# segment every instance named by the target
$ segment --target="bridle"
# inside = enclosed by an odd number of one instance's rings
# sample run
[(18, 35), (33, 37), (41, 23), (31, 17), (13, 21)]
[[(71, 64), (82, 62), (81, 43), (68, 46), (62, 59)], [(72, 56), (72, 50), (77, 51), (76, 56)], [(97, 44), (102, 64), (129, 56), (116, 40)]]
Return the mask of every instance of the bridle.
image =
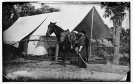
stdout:
[[(53, 30), (56, 34), (57, 32), (55, 28), (55, 25), (52, 25), (52, 28), (50, 25), (50, 29), (53, 28)], [(50, 37), (50, 35), (48, 35), (47, 37), (48, 47), (50, 45), (50, 41), (48, 37)], [(58, 39), (57, 42), (58, 44)]]
[(50, 35), (46, 36), (47, 37), (47, 41), (49, 47), (50, 45), (50, 41), (48, 37), (50, 37)]

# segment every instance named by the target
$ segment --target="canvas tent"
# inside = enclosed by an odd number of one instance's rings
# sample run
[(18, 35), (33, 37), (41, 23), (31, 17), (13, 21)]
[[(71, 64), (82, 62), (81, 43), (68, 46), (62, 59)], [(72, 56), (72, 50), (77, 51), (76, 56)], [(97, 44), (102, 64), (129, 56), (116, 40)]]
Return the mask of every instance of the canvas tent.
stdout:
[[(112, 38), (112, 36), (109, 29), (107, 25), (105, 25), (103, 21), (95, 8), (94, 6), (90, 11), (81, 22), (82, 23), (78, 24), (78, 26), (73, 30), (79, 31), (81, 28), (85, 30), (87, 35), (89, 38), (93, 39), (106, 38)], [(91, 38), (91, 34), (92, 34), (92, 38)]]
[[(30, 40), (33, 37), (38, 39), (42, 39), (42, 36), (45, 36), (47, 31), (48, 25), (50, 22), (57, 22), (56, 24), (60, 27), (65, 30), (68, 29), (71, 31), (76, 30), (85, 29), (89, 38), (90, 38), (91, 30), (92, 26), (92, 22), (93, 22), (93, 28), (92, 32), (93, 38), (112, 38), (111, 34), (110, 33), (109, 28), (105, 27), (105, 25), (95, 8), (82, 7), (82, 8), (75, 10), (70, 10), (57, 12), (45, 14), (36, 15), (32, 16), (25, 17), (21, 17), (8, 29), (3, 33), (4, 39), (4, 43), (8, 44), (12, 44), (16, 42), (20, 41), (28, 35), (30, 35)], [(28, 46), (26, 50), (28, 54), (30, 54), (41, 55), (46, 54), (48, 47), (46, 42), (45, 43), (39, 42), (41, 43), (33, 42), (29, 42), (27, 46)], [(41, 47), (42, 51), (39, 51), (40, 47), (37, 46), (41, 46), (43, 47), (42, 49)], [(92, 17), (92, 16), (94, 17), (92, 21)], [(35, 53), (34, 51), (35, 49)]]

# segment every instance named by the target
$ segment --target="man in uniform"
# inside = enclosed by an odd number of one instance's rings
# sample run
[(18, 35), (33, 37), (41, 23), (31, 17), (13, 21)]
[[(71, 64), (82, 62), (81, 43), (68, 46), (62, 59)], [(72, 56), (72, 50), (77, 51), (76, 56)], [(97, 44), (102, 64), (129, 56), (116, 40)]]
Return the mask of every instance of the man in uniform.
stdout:
[[(86, 52), (87, 47), (86, 46), (88, 46), (88, 44), (87, 44), (87, 37), (85, 36), (86, 32), (84, 30), (80, 30), (79, 33), (82, 36), (79, 38), (78, 45), (79, 48), (78, 48), (78, 52), (79, 52), (80, 56), (78, 56), (78, 65), (80, 68), (87, 68), (87, 66), (85, 62), (86, 62), (86, 58), (87, 58), (87, 52)], [(80, 56), (82, 56), (80, 57)], [(81, 57), (83, 57), (81, 58)], [(83, 58), (83, 59), (82, 58)], [(84, 61), (83, 61), (84, 60)]]

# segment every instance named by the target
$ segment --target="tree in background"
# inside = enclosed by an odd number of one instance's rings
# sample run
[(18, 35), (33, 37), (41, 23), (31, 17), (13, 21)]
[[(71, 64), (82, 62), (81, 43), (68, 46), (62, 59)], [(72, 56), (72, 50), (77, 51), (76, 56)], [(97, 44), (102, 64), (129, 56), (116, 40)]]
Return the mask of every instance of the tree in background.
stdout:
[(2, 27), (4, 32), (6, 29), (7, 29), (20, 17), (28, 16), (40, 14), (53, 12), (57, 12), (61, 10), (53, 8), (52, 8), (48, 6), (44, 5), (46, 4), (41, 4), (41, 8), (35, 9), (35, 7), (29, 2), (3, 2), (2, 5), (3, 9), (2, 7)]
[(101, 5), (102, 8), (105, 8), (105, 12), (104, 17), (107, 18), (105, 17), (110, 17), (110, 19), (113, 23), (114, 28), (115, 30), (114, 45), (114, 53), (113, 64), (119, 64), (119, 57), (120, 59), (119, 55), (120, 41), (120, 34), (122, 27), (122, 23), (124, 19), (126, 14), (125, 10), (131, 11), (130, 10), (130, 2), (102, 2)]
[(17, 3), (13, 3), (6, 2), (2, 3), (2, 25), (3, 31), (7, 29), (9, 27), (18, 19), (18, 16), (16, 10), (14, 8), (14, 4), (19, 4)]
[(130, 31), (129, 33), (130, 29), (126, 29), (126, 31), (123, 27), (122, 30), (120, 34), (120, 39), (121, 39), (120, 43), (121, 47), (120, 49), (120, 53), (125, 53), (129, 55), (130, 53)]
[[(120, 34), (120, 53), (123, 54), (123, 53), (130, 54), (130, 29), (124, 29), (122, 26)], [(114, 33), (115, 35), (115, 31), (114, 27), (111, 27), (110, 30), (111, 32), (115, 37)]]

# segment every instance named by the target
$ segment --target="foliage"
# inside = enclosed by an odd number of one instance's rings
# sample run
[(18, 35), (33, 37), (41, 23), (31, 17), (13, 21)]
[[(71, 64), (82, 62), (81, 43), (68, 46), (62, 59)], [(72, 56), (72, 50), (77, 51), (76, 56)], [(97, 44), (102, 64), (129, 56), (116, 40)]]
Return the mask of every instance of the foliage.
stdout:
[[(18, 19), (17, 12), (15, 10), (13, 4), (14, 6), (14, 3), (10, 3), (6, 2), (5, 4), (5, 1), (2, 5), (3, 9), (2, 7), (2, 23), (3, 31), (7, 29), (9, 27)], [(18, 4), (17, 2), (16, 4)]]
[[(92, 44), (92, 54), (102, 58), (105, 58), (107, 56), (112, 56), (113, 52), (113, 47), (112, 42), (106, 39), (102, 39), (104, 38), (100, 39), (95, 39), (97, 40), (92, 39), (95, 41), (91, 42)], [(96, 53), (96, 51), (97, 51), (97, 52)]]
[[(128, 65), (129, 63), (130, 49), (130, 29), (126, 29), (122, 28), (120, 34), (120, 41), (121, 39), (120, 44), (120, 56), (121, 54), (119, 61), (120, 65)], [(112, 57), (114, 55), (114, 51), (113, 48), (114, 47), (108, 46), (113, 44), (108, 44), (111, 42), (106, 39), (98, 39), (94, 40), (93, 38), (92, 45), (92, 54), (102, 58), (106, 58), (107, 55), (107, 57), (110, 56)], [(110, 30), (112, 33), (113, 35), (115, 31), (114, 28), (115, 27), (111, 27)], [(106, 46), (104, 47), (100, 47), (101, 46)], [(95, 47), (95, 46), (99, 46), (99, 47)]]
[(34, 15), (46, 13), (55, 12), (59, 11), (59, 9), (52, 8), (48, 6), (47, 7), (44, 3), (41, 7), (42, 8), (34, 9), (36, 8), (29, 3), (27, 3), (20, 6), (17, 6), (17, 9), (19, 12), (20, 17)]
[(129, 33), (130, 29), (125, 30), (124, 28), (121, 33), (121, 38), (120, 36), (121, 40), (120, 45), (121, 46), (120, 49), (120, 53), (125, 53), (130, 54), (130, 35), (129, 37), (130, 33), (130, 31)]
[(114, 24), (118, 24), (116, 25), (121, 26), (123, 19), (124, 21), (125, 14), (126, 16), (125, 10), (129, 10), (130, 8), (130, 3), (128, 2), (102, 2), (101, 5), (102, 9), (104, 7), (105, 8), (105, 12), (104, 16), (105, 18), (108, 17), (112, 17), (109, 19), (113, 21), (114, 22), (118, 22)]
[(102, 2), (101, 5), (102, 9), (104, 7), (105, 8), (105, 12), (104, 17), (106, 17), (104, 18), (109, 17), (112, 22), (113, 20), (114, 31), (115, 29), (114, 35), (116, 36), (113, 37), (114, 43), (114, 56), (113, 63), (115, 64), (119, 64), (119, 57), (120, 59), (119, 55), (120, 49), (119, 51), (120, 47), (120, 35), (122, 27), (122, 23), (124, 19), (126, 14), (125, 10), (129, 10), (130, 12), (130, 2)]
[(42, 8), (35, 9), (35, 7), (29, 2), (3, 2), (2, 7), (3, 7), (2, 10), (2, 23), (3, 21), (2, 26), (3, 24), (2, 28), (3, 26), (3, 31), (4, 31), (10, 27), (19, 17), (29, 16), (34, 15), (46, 13), (55, 12), (59, 11), (59, 9), (52, 8), (47, 6), (44, 4), (40, 7)]
[(124, 56), (125, 57), (122, 57), (118, 60), (120, 60), (120, 65), (129, 65), (130, 61), (129, 58)]
[[(120, 53), (123, 54), (123, 53), (130, 54), (130, 29), (126, 29), (126, 30), (123, 28), (121, 28), (120, 37)], [(111, 32), (115, 37), (114, 33), (115, 35), (115, 31), (114, 27), (111, 27), (110, 30)]]

